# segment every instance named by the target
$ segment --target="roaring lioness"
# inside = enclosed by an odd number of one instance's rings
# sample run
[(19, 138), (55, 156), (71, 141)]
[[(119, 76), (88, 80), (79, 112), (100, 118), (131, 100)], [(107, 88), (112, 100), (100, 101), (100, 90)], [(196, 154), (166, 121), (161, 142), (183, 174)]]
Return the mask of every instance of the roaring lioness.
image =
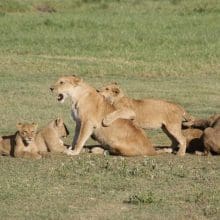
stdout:
[(1, 137), (0, 144), (0, 154), (3, 155), (10, 155), (16, 157), (30, 158), (35, 159), (39, 159), (42, 157), (39, 153), (35, 140), (37, 129), (37, 124), (33, 123), (32, 124), (28, 123), (18, 123), (16, 126), (18, 131), (13, 135)]
[(48, 125), (47, 125), (38, 131), (36, 137), (36, 143), (40, 152), (42, 153), (49, 152), (59, 152), (64, 153), (70, 155), (72, 151), (67, 149), (67, 148), (64, 144), (61, 138), (64, 138), (68, 136), (69, 134), (69, 132), (66, 126), (61, 118), (58, 118), (48, 123)]
[(163, 130), (172, 141), (172, 148), (179, 143), (179, 149), (177, 154), (184, 157), (186, 149), (186, 140), (181, 131), (182, 121), (184, 119), (190, 120), (191, 118), (182, 107), (176, 104), (162, 100), (156, 99), (150, 99), (136, 100), (125, 96), (121, 88), (116, 84), (118, 83), (114, 83), (105, 86), (98, 90), (97, 90), (100, 94), (104, 96), (107, 101), (113, 105), (117, 110), (109, 114), (104, 118), (103, 123), (104, 125), (108, 126), (118, 118), (130, 119), (134, 119), (134, 123), (139, 127), (145, 129), (149, 129), (162, 128)]
[(97, 92), (95, 88), (92, 87), (80, 78), (75, 76), (60, 77), (57, 82), (49, 89), (53, 92), (57, 94), (57, 100), (62, 103), (64, 102), (67, 97), (70, 97), (72, 102), (72, 114), (73, 118), (76, 122), (76, 127), (74, 141), (73, 140), (74, 155), (78, 155), (81, 151), (86, 141), (91, 135), (100, 143), (105, 146), (109, 146), (112, 154), (129, 156), (146, 155), (156, 155), (158, 154), (152, 145), (149, 139), (147, 138), (142, 130), (133, 125), (133, 123), (129, 120), (120, 119), (115, 121), (108, 127), (103, 126), (102, 122), (105, 117), (116, 110), (116, 108), (107, 102), (103, 96)]

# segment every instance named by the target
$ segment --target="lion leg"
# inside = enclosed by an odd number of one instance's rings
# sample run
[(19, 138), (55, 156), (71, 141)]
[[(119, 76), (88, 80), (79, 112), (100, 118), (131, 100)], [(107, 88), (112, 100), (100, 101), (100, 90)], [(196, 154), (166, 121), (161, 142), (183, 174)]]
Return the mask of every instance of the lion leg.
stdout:
[(135, 118), (136, 116), (135, 112), (133, 110), (129, 109), (121, 109), (116, 111), (115, 111), (107, 115), (103, 120), (103, 124), (104, 126), (108, 126), (116, 120), (120, 118), (121, 119), (128, 119), (130, 120)]
[(200, 156), (208, 156), (212, 154), (206, 150), (203, 152), (199, 151), (195, 151), (195, 155)]
[(45, 140), (46, 145), (48, 150), (51, 152), (56, 152), (60, 153), (64, 152), (65, 149), (67, 149), (64, 145), (64, 144), (61, 139), (54, 139), (54, 140), (53, 142)]
[(161, 149), (156, 149), (157, 154), (163, 154), (172, 153), (173, 152), (172, 148), (163, 148)]
[(110, 154), (110, 151), (105, 149), (101, 147), (93, 147), (90, 151), (90, 153), (100, 155), (104, 155), (105, 156)]
[(91, 149), (90, 152), (94, 154), (99, 154), (104, 155), (104, 151), (106, 151), (102, 148), (100, 147), (95, 147)]
[(110, 153), (114, 155), (126, 156), (130, 157), (131, 156), (154, 156), (158, 155), (154, 147), (150, 144), (147, 145), (139, 146), (134, 147), (126, 145), (117, 145), (111, 146)]
[[(51, 153), (52, 152), (59, 153), (63, 153), (68, 155), (72, 155), (73, 152), (70, 148), (70, 146), (68, 149), (63, 143), (63, 141), (62, 143), (60, 139), (59, 141), (54, 142), (53, 144), (47, 143), (48, 147)], [(72, 145), (71, 147), (72, 148)]]
[(79, 135), (80, 129), (80, 123), (78, 120), (76, 123), (75, 132), (72, 144), (73, 145), (68, 148), (71, 150), (73, 149), (73, 146), (75, 146)]
[(209, 127), (209, 120), (205, 119), (193, 119), (195, 120), (191, 120), (186, 122), (181, 123), (184, 124), (182, 125), (188, 128), (198, 128), (203, 130), (208, 127)]
[(147, 148), (143, 150), (130, 150), (127, 152), (126, 152), (125, 156), (154, 156), (158, 155), (157, 151), (152, 147), (153, 148)]
[(41, 159), (42, 157), (40, 154), (26, 151), (19, 151), (15, 153), (15, 157), (21, 158), (32, 159)]
[(211, 141), (212, 142), (209, 137), (210, 137), (213, 132), (214, 129), (210, 127), (206, 129), (205, 128), (203, 139), (205, 150), (205, 154), (208, 155), (212, 149), (212, 145)]
[(88, 138), (92, 135), (93, 131), (93, 126), (90, 122), (86, 121), (88, 122), (82, 122), (80, 128), (79, 134), (75, 147), (74, 145), (74, 150), (73, 150), (71, 155), (78, 155), (81, 151), (84, 145)]
[(194, 122), (195, 121), (189, 120), (191, 121), (182, 122), (182, 124), (184, 127), (191, 128), (193, 126)]
[(49, 153), (50, 152), (44, 151), (39, 151), (38, 154), (39, 154), (43, 157), (48, 157)]
[(184, 156), (186, 151), (186, 139), (183, 135), (181, 131), (181, 126), (166, 126), (167, 131), (174, 137), (179, 144), (179, 149), (177, 153), (178, 156)]
[(173, 148), (171, 149), (176, 150), (177, 145), (178, 147), (178, 143), (176, 139), (175, 137), (174, 139), (174, 136), (170, 134), (166, 127), (164, 126), (162, 126), (162, 129), (163, 131), (167, 136), (170, 140), (171, 141), (171, 145), (170, 148)]

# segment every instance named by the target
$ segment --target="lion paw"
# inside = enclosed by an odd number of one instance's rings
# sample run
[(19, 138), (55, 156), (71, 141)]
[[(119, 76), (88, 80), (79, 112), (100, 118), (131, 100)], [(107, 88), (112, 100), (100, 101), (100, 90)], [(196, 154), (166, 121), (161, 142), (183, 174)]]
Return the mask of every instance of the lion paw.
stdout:
[(35, 157), (34, 155), (34, 159), (41, 159), (43, 157), (39, 154), (38, 153)]
[(185, 156), (185, 151), (179, 150), (177, 153), (177, 155), (181, 157), (184, 156)]
[(104, 155), (104, 151), (105, 151), (103, 148), (99, 147), (94, 147), (91, 149), (91, 153), (96, 154), (100, 154)]
[(103, 125), (107, 127), (108, 126), (112, 123), (112, 119), (110, 117), (106, 116), (103, 120)]
[(69, 156), (75, 156), (79, 154), (79, 152), (72, 150), (68, 149), (63, 152)]
[(184, 124), (182, 125), (189, 128), (193, 126), (194, 122), (192, 121), (188, 121), (186, 122), (181, 123)]

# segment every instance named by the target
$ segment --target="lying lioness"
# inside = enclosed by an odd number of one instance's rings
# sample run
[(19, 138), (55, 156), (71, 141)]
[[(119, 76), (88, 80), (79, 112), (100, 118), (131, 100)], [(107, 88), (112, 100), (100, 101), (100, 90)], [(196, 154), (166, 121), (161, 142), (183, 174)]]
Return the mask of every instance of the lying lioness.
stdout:
[(215, 120), (211, 126), (213, 127), (209, 127), (204, 130), (204, 134), (203, 138), (206, 152), (208, 155), (211, 151), (212, 152), (219, 154), (220, 154), (220, 114), (217, 119), (216, 117)]
[(74, 151), (73, 149), (74, 155), (78, 155), (81, 151), (85, 143), (91, 135), (101, 144), (110, 147), (112, 153), (118, 155), (130, 156), (145, 155), (156, 155), (158, 154), (152, 145), (149, 139), (147, 138), (142, 130), (133, 125), (133, 123), (129, 120), (120, 119), (115, 121), (108, 127), (103, 126), (102, 123), (103, 119), (109, 114), (116, 111), (115, 107), (108, 103), (101, 94), (98, 93), (95, 88), (84, 82), (81, 78), (74, 76), (70, 76), (66, 77), (62, 77), (49, 89), (58, 95), (57, 98), (59, 102), (63, 103), (67, 97), (70, 97), (72, 102), (72, 114), (73, 118), (76, 122), (76, 126), (75, 135), (73, 143)]
[(49, 152), (59, 152), (64, 153), (70, 155), (72, 151), (67, 149), (67, 147), (66, 147), (61, 139), (67, 137), (69, 134), (69, 132), (66, 126), (61, 118), (58, 118), (52, 121), (47, 125), (43, 128), (38, 131), (36, 137), (36, 143), (40, 152), (42, 153)]
[(108, 126), (118, 118), (130, 119), (134, 119), (134, 122), (138, 127), (146, 129), (158, 128), (162, 128), (163, 130), (172, 141), (172, 148), (179, 143), (179, 148), (178, 155), (183, 156), (185, 155), (186, 147), (186, 140), (181, 131), (182, 122), (183, 118), (188, 120), (191, 118), (182, 107), (176, 104), (172, 103), (162, 100), (154, 99), (150, 99), (136, 100), (125, 96), (121, 88), (115, 83), (107, 85), (101, 88), (98, 92), (105, 97), (106, 100), (114, 106), (116, 110), (106, 116), (103, 121), (104, 125)]
[(208, 155), (210, 152), (220, 154), (220, 114), (216, 114), (211, 116), (207, 119), (195, 119), (184, 123), (184, 126), (193, 129), (200, 129), (203, 134), (202, 138), (205, 149), (205, 155)]
[(3, 155), (10, 155), (16, 157), (30, 158), (35, 159), (39, 159), (42, 157), (39, 153), (35, 140), (35, 138), (37, 130), (37, 124), (33, 123), (32, 124), (26, 123), (18, 123), (16, 126), (18, 130), (14, 135), (7, 136), (3, 136), (0, 141), (0, 154)]

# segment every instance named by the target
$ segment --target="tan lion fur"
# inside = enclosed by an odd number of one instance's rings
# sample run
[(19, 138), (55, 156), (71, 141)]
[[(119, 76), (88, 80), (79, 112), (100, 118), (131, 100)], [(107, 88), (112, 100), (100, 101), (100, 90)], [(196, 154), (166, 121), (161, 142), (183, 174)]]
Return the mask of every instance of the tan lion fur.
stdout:
[(189, 129), (199, 130), (203, 133), (202, 140), (204, 145), (205, 155), (207, 155), (211, 152), (216, 154), (220, 154), (220, 114), (215, 114), (206, 119), (197, 119), (191, 120), (187, 122), (183, 123), (184, 127), (189, 127)]
[(220, 115), (216, 118), (215, 116), (215, 120), (211, 125), (211, 127), (209, 127), (204, 130), (204, 134), (203, 139), (205, 147), (206, 153), (209, 154), (210, 152), (214, 152), (215, 153), (220, 154)]
[(69, 150), (67, 148), (64, 144), (61, 138), (64, 138), (68, 136), (69, 132), (67, 129), (65, 124), (64, 123), (62, 118), (57, 118), (49, 123), (44, 127), (37, 132), (36, 139), (36, 143), (40, 152), (59, 152), (67, 154), (69, 154)]
[(211, 116), (207, 119), (192, 119), (188, 121), (183, 123), (184, 128), (185, 127), (192, 128), (197, 128), (203, 130), (204, 130), (209, 127), (212, 127), (213, 125), (217, 120), (220, 116), (220, 114), (215, 114)]
[(52, 92), (58, 95), (57, 98), (59, 102), (63, 103), (67, 97), (70, 97), (72, 102), (72, 114), (73, 118), (76, 122), (76, 127), (74, 139), (73, 141), (74, 155), (78, 155), (81, 151), (85, 143), (91, 135), (102, 145), (110, 147), (111, 153), (118, 155), (130, 156), (145, 155), (155, 155), (159, 154), (155, 150), (150, 141), (145, 135), (143, 131), (135, 126), (133, 124), (130, 120), (118, 119), (120, 120), (115, 121), (108, 127), (103, 126), (102, 122), (105, 117), (116, 110), (115, 107), (108, 103), (101, 94), (98, 93), (95, 88), (84, 82), (81, 78), (74, 76), (60, 77), (57, 82), (50, 88)]
[(40, 159), (42, 156), (39, 154), (37, 146), (35, 140), (37, 129), (37, 124), (33, 123), (32, 124), (28, 123), (19, 123), (15, 126), (17, 127), (17, 132), (13, 135), (5, 136), (1, 137), (0, 146), (0, 154), (3, 155), (10, 155), (16, 157), (28, 158), (35, 159)]
[(162, 128), (163, 130), (172, 141), (172, 148), (179, 143), (180, 147), (179, 148), (178, 155), (183, 156), (185, 155), (186, 147), (186, 140), (181, 131), (182, 121), (184, 119), (190, 120), (190, 117), (182, 107), (176, 104), (162, 100), (156, 99), (148, 99), (136, 100), (125, 96), (122, 90), (115, 82), (111, 84), (107, 85), (98, 90), (99, 93), (105, 97), (107, 101), (113, 105), (117, 109), (115, 111), (105, 117), (103, 121), (104, 125), (108, 126), (114, 121), (119, 118), (130, 119), (134, 119), (134, 123), (139, 127), (145, 129), (149, 129)]
[(199, 129), (193, 128), (190, 128), (182, 130), (182, 132), (186, 139), (187, 152), (190, 153), (194, 153), (199, 154), (196, 152), (204, 152), (203, 135), (203, 131)]

